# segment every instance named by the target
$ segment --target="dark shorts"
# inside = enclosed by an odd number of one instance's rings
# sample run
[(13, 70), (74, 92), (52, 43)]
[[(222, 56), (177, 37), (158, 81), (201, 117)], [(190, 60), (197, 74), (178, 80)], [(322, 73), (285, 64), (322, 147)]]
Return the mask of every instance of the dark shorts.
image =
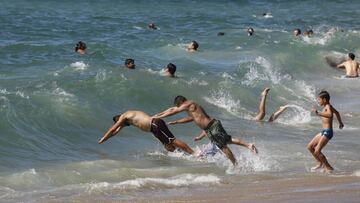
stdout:
[(332, 140), (331, 139), (333, 136), (333, 130), (331, 129), (325, 129), (321, 131), (321, 136), (325, 136), (328, 140)]
[(221, 149), (231, 142), (231, 136), (227, 134), (227, 133), (224, 129), (220, 121), (215, 119), (213, 119), (209, 124), (205, 130), (208, 136), (212, 143), (213, 143), (218, 147)]
[(151, 123), (151, 130), (150, 130), (159, 141), (164, 145), (171, 144), (175, 139), (174, 135), (171, 133), (166, 124), (162, 119), (153, 119)]

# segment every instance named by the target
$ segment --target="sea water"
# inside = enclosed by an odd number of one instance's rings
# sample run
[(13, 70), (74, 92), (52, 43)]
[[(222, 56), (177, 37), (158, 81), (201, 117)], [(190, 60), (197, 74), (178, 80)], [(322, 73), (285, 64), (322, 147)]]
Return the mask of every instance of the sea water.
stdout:
[[(227, 184), (243, 187), (250, 182), (311, 175), (320, 176), (324, 174), (309, 172), (315, 162), (306, 148), (307, 143), (321, 130), (321, 120), (310, 113), (312, 106), (316, 105), (316, 94), (323, 89), (330, 92), (332, 105), (341, 113), (345, 126), (343, 130), (338, 130), (338, 123), (334, 122), (335, 135), (323, 151), (337, 174), (348, 176), (359, 176), (360, 164), (359, 129), (360, 115), (359, 100), (360, 79), (341, 79), (344, 73), (328, 66), (323, 58), (342, 56), (351, 51), (360, 56), (359, 2), (331, 1), (220, 1), (96, 1), (0, 1), (0, 202), (33, 202), (54, 200), (69, 201), (73, 198), (91, 195), (101, 196), (109, 200), (131, 200), (141, 196), (168, 196), (189, 193), (195, 188), (212, 188)], [(260, 153), (254, 156), (246, 148), (230, 146), (240, 164), (235, 168), (221, 153), (203, 158), (197, 158), (178, 152), (166, 152), (158, 141), (152, 135), (130, 126), (100, 146), (97, 142), (112, 124), (112, 116), (130, 109), (137, 109), (152, 115), (172, 106), (173, 100), (178, 94), (199, 102), (210, 116), (221, 120), (228, 134), (256, 144)], [(282, 105), (289, 104), (288, 110), (273, 123), (255, 122), (251, 119), (257, 114), (261, 91), (266, 87), (271, 88), (268, 98), (266, 119)], [(208, 143), (208, 139), (198, 142), (192, 140), (201, 130), (192, 123), (169, 127), (175, 136), (199, 151)], [(162, 70), (169, 62), (177, 65), (177, 78), (168, 78), (161, 75)], [(293, 37), (292, 32), (295, 28), (315, 30), (312, 37)], [(80, 40), (86, 42), (89, 54), (79, 55), (74, 52), (74, 46)], [(196, 40), (200, 45), (198, 53), (188, 53), (185, 47), (191, 40)], [(135, 58), (136, 70), (126, 70), (123, 65), (125, 58)], [(159, 30), (149, 30), (146, 25), (152, 21), (158, 26)], [(248, 38), (246, 31), (248, 27), (254, 27), (255, 35)], [(165, 120), (170, 121), (187, 115), (182, 114)], [(225, 36), (217, 36), (217, 32), (225, 32)]]

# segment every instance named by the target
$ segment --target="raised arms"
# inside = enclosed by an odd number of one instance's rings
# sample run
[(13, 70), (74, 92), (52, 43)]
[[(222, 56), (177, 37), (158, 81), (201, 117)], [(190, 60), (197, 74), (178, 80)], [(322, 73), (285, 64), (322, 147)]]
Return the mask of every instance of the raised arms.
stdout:
[(182, 105), (179, 107), (172, 107), (168, 109), (153, 116), (153, 118), (162, 118), (170, 116), (181, 112), (186, 110), (187, 109), (187, 105)]

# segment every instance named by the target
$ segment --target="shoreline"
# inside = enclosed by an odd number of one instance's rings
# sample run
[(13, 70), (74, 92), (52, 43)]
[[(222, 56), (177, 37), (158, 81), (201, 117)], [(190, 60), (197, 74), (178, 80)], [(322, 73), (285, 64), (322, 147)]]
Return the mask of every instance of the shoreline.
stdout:
[[(179, 188), (179, 193), (175, 195), (156, 197), (141, 196), (137, 199), (116, 199), (112, 197), (92, 195), (77, 197), (74, 199), (61, 199), (45, 201), (46, 202), (124, 202), (141, 203), (145, 202), (181, 203), (190, 202), (195, 203), (204, 202), (208, 203), (227, 202), (244, 202), (248, 203), (261, 202), (293, 202), (297, 203), (310, 202), (324, 202), (328, 203), (333, 202), (352, 202), (357, 203), (360, 199), (360, 177), (354, 176), (334, 177), (336, 176), (310, 176), (304, 177), (287, 178), (274, 180), (257, 181), (245, 184), (223, 184), (219, 186), (193, 189), (189, 188)], [(157, 193), (157, 190), (152, 193)], [(117, 195), (113, 193), (112, 195)]]

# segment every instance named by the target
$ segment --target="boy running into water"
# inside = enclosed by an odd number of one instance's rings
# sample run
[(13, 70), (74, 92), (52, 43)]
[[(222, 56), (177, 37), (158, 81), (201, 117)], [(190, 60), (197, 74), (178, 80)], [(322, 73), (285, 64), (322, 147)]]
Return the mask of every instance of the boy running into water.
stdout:
[(202, 130), (201, 134), (195, 138), (195, 141), (201, 140), (203, 137), (208, 136), (212, 143), (217, 145), (217, 147), (223, 151), (227, 158), (229, 158), (233, 164), (233, 165), (237, 165), (237, 162), (231, 150), (227, 145), (230, 144), (234, 144), (246, 147), (254, 153), (258, 153), (255, 145), (246, 143), (246, 142), (238, 138), (234, 138), (227, 134), (219, 120), (210, 117), (199, 104), (195, 103), (194, 101), (188, 100), (184, 97), (179, 95), (174, 100), (174, 104), (175, 106), (155, 115), (154, 118), (162, 118), (166, 117), (183, 112), (187, 112), (188, 116), (184, 118), (168, 123), (173, 124), (186, 123), (194, 121)]
[(104, 142), (111, 137), (115, 135), (123, 128), (132, 125), (146, 132), (151, 132), (164, 146), (167, 151), (173, 151), (178, 148), (192, 155), (194, 152), (188, 145), (179, 139), (176, 139), (172, 133), (171, 133), (166, 124), (162, 119), (155, 118), (151, 118), (149, 115), (144, 112), (132, 110), (130, 110), (120, 115), (113, 116), (114, 124), (105, 134), (99, 141), (99, 145)]
[(319, 112), (314, 107), (312, 111), (318, 116), (321, 117), (323, 130), (314, 137), (307, 147), (314, 157), (318, 163), (312, 170), (316, 170), (322, 168), (324, 168), (327, 173), (333, 171), (333, 167), (329, 164), (325, 156), (321, 151), (325, 147), (328, 142), (333, 136), (333, 115), (334, 113), (339, 123), (339, 127), (341, 130), (344, 126), (339, 113), (330, 103), (330, 94), (326, 91), (321, 91), (317, 98), (319, 105), (323, 107), (323, 111)]

